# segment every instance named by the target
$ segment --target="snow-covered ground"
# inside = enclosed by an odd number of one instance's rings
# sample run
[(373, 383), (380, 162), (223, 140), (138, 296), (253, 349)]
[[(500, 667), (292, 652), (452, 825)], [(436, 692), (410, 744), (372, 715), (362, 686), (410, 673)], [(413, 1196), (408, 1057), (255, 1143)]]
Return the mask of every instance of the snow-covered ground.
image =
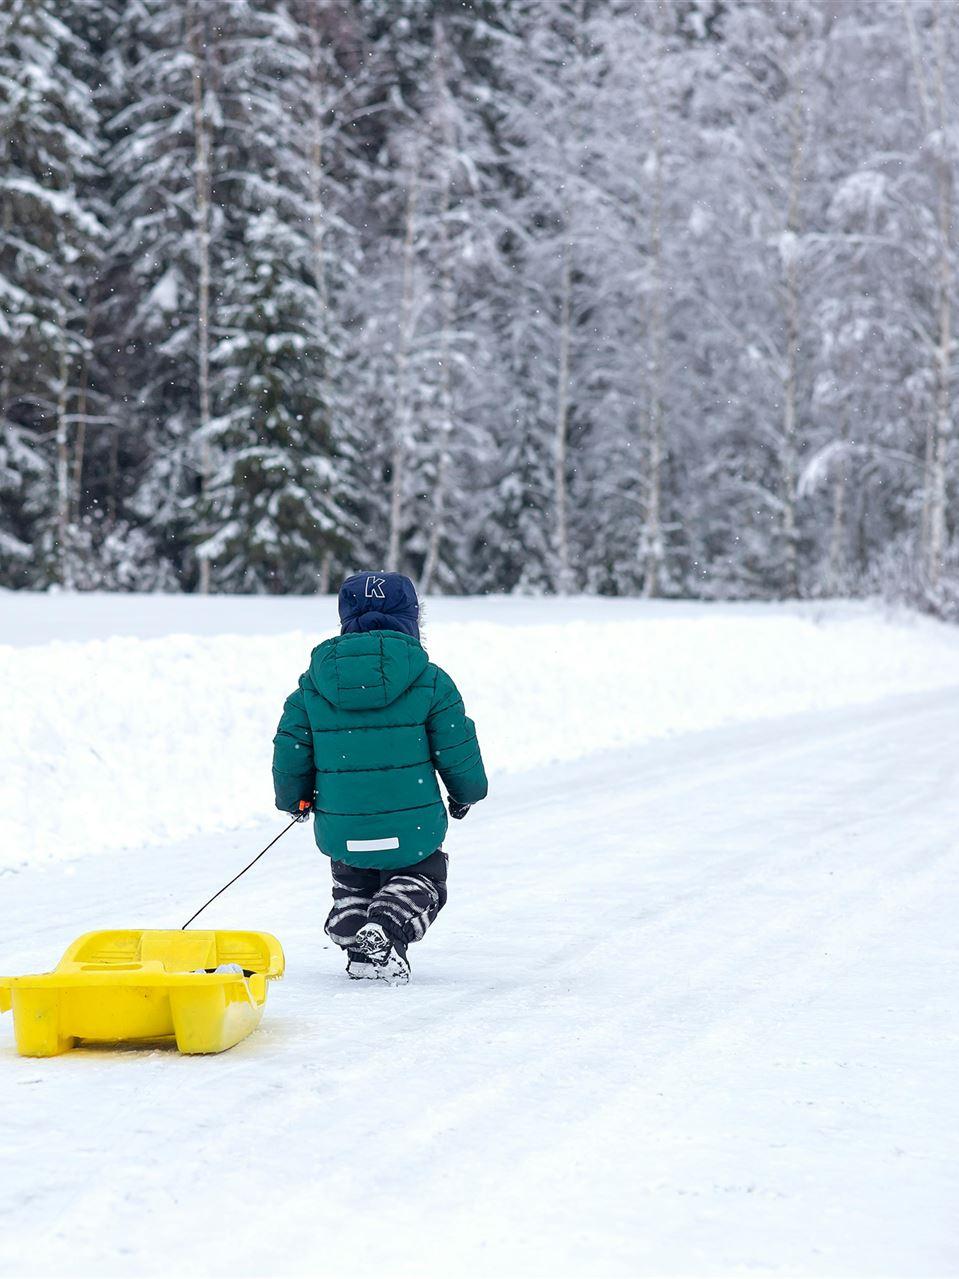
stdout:
[[(0, 745), (0, 867), (167, 841), (260, 821), (271, 805), (270, 744), (283, 700), (307, 665), (312, 646), (334, 631), (334, 600), (214, 599), (48, 596), (51, 618), (42, 623), (44, 597), (6, 594), (0, 598), (8, 644), (0, 645), (0, 709), (5, 729)], [(438, 601), (428, 608), (427, 643), (432, 656), (453, 674), (481, 728), (489, 770), (496, 777), (675, 734), (817, 709), (828, 709), (959, 683), (959, 632), (910, 616), (888, 621), (868, 607), (653, 606), (623, 601), (517, 601), (489, 599)]]
[[(187, 1060), (172, 1052), (82, 1051), (45, 1062), (15, 1057), (9, 1017), (0, 1022), (0, 1274), (530, 1276), (764, 1275), (959, 1275), (959, 1092), (956, 1088), (959, 856), (959, 633), (863, 608), (792, 609), (456, 600), (431, 610), (430, 647), (465, 690), (496, 770), (491, 798), (451, 831), (451, 904), (414, 957), (415, 984), (402, 990), (350, 985), (322, 934), (329, 869), (298, 827), (203, 917), (209, 925), (269, 928), (285, 943), (289, 975), (272, 990), (262, 1029), (226, 1056)], [(0, 810), (3, 851), (1, 971), (46, 969), (77, 933), (99, 926), (176, 926), (280, 828), (259, 771), (282, 697), (326, 623), (298, 623), (293, 601), (222, 601), (230, 636), (216, 634), (211, 602), (175, 601), (166, 624), (157, 603), (27, 598), (29, 617), (16, 620), (21, 599), (5, 596), (0, 700), (8, 768), (26, 766)], [(240, 769), (234, 794), (254, 789), (234, 815), (249, 827), (158, 842), (177, 827), (156, 811), (187, 787), (176, 821)], [(212, 801), (192, 820), (211, 829), (231, 818)], [(185, 741), (188, 711), (211, 720)], [(102, 757), (102, 773), (83, 765), (91, 747)]]

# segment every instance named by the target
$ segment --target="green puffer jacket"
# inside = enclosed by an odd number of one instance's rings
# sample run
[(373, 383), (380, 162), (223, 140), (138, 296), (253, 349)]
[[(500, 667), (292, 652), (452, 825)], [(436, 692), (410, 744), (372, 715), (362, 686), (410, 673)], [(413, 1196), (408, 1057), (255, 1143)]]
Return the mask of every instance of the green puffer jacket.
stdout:
[(277, 808), (293, 812), (304, 798), (315, 804), (315, 841), (326, 855), (354, 866), (391, 869), (416, 863), (441, 846), (449, 822), (436, 778), (438, 772), (450, 796), (461, 804), (472, 804), (487, 796), (487, 781), (473, 722), (466, 716), (463, 701), (448, 674), (431, 662), (416, 639), (391, 629), (343, 635), (320, 644), (312, 653), (309, 670), (300, 677), (298, 689), (286, 700), (274, 743), (273, 773)]

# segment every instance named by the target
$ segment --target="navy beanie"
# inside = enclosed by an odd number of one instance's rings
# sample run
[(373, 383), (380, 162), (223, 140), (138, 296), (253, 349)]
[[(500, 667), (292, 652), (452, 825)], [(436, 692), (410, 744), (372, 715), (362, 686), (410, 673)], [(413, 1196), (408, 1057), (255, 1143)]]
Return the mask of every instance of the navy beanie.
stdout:
[(339, 613), (342, 634), (385, 629), (399, 631), (419, 639), (419, 604), (413, 582), (405, 576), (397, 573), (356, 573), (344, 582), (339, 591)]

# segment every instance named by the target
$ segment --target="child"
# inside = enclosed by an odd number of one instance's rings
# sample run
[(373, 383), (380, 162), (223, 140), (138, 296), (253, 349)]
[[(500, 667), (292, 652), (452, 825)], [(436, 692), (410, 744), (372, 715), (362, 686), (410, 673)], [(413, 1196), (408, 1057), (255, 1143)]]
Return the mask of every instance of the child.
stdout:
[(354, 979), (381, 979), (395, 985), (409, 981), (408, 944), (421, 939), (447, 900), (447, 856), (441, 846), (448, 824), (435, 773), (439, 774), (448, 792), (449, 813), (458, 819), (487, 794), (487, 781), (474, 727), (451, 677), (429, 660), (419, 641), (419, 606), (413, 582), (397, 573), (360, 573), (345, 580), (338, 597), (342, 634), (317, 646), (295, 692), (286, 701), (274, 743), (273, 773), (277, 808), (293, 813), (314, 809), (316, 844), (332, 859), (333, 905), (325, 925), (328, 936), (348, 953), (347, 974)]

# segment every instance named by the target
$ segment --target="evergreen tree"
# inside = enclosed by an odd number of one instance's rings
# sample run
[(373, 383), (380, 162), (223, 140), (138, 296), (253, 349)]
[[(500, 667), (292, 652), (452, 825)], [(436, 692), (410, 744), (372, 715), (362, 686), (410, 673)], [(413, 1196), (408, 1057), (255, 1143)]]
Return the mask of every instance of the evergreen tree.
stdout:
[(217, 188), (224, 123), (219, 99), (221, 22), (227, 7), (190, 0), (130, 0), (117, 31), (114, 90), (118, 106), (109, 124), (112, 145), (106, 159), (113, 179), (110, 202), (115, 211), (109, 251), (110, 288), (100, 322), (116, 338), (108, 362), (126, 417), (132, 482), (126, 509), (153, 532), (159, 550), (189, 582), (198, 580), (199, 568), (191, 559), (197, 499), (202, 495), (212, 468), (209, 422), (212, 412), (209, 358), (210, 330), (215, 324), (219, 293), (229, 273), (224, 236), (223, 203)]
[(11, 0), (0, 14), (0, 553), (0, 581), (15, 586), (63, 579), (70, 510), (69, 467), (80, 371), (91, 351), (85, 302), (103, 231), (88, 197), (98, 160), (98, 123), (90, 86), (80, 76), (89, 66), (72, 3)]

